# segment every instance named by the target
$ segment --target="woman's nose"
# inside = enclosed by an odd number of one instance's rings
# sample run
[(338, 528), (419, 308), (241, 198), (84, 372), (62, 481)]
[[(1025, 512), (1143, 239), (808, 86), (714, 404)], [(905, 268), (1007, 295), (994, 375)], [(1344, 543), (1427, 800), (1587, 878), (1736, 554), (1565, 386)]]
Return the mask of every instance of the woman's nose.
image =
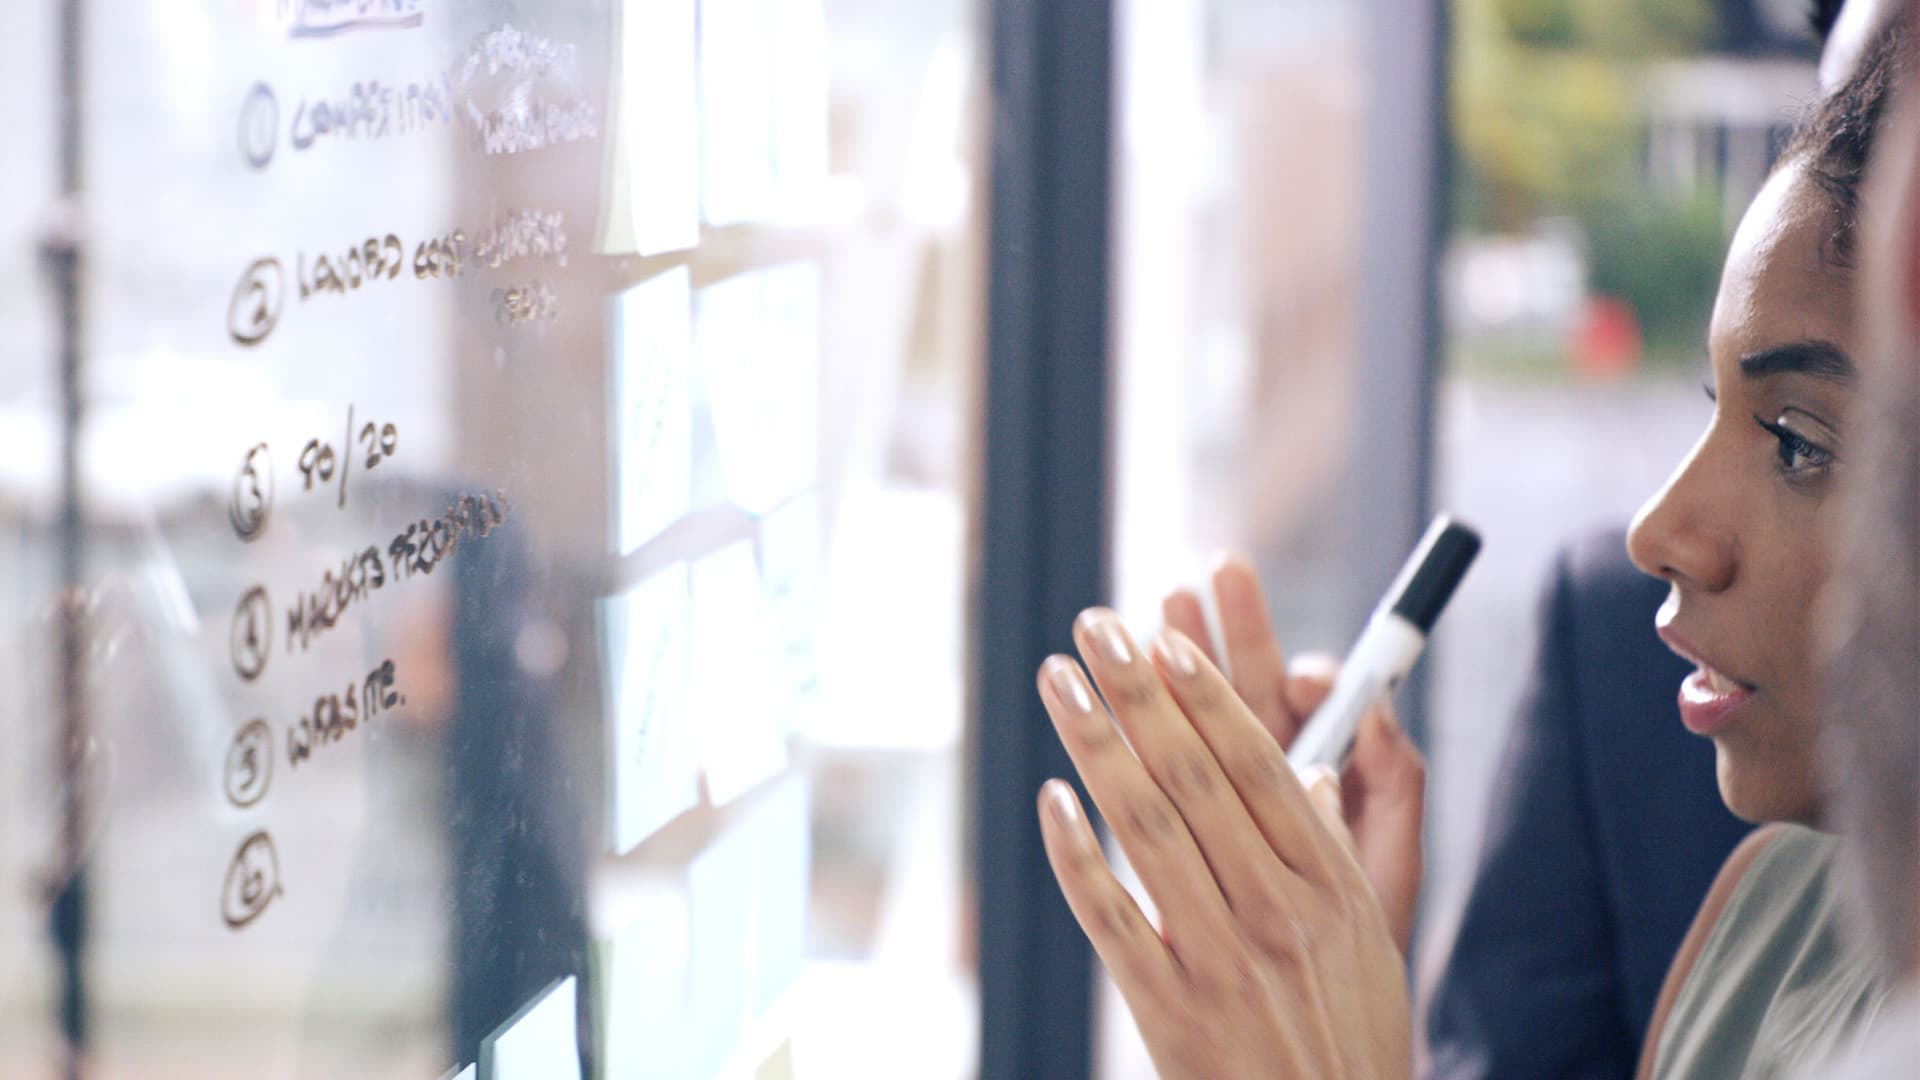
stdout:
[(1637, 567), (1651, 576), (1707, 592), (1718, 592), (1731, 585), (1735, 577), (1737, 545), (1729, 527), (1734, 519), (1731, 508), (1714, 508), (1710, 503), (1715, 493), (1724, 493), (1728, 485), (1712, 483), (1707, 441), (1704, 437), (1666, 484), (1641, 507), (1628, 533), (1628, 552)]

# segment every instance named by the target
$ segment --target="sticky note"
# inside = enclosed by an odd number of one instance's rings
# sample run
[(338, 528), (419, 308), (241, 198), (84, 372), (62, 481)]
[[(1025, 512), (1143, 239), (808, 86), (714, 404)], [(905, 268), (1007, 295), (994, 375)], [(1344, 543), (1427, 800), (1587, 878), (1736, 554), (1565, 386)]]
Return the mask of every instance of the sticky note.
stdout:
[(568, 975), (549, 985), (482, 1042), (478, 1072), (488, 1080), (582, 1080), (577, 1038), (576, 979)]
[(784, 778), (746, 806), (746, 814), (695, 859), (688, 871), (692, 964), (689, 982), (689, 1026), (693, 1040), (693, 1060), (702, 1075), (710, 1075), (736, 1047), (744, 1030), (797, 978), (802, 959), (808, 865), (809, 798), (805, 778), (795, 775)]
[(652, 890), (640, 902), (622, 927), (601, 946), (604, 976), (601, 980), (605, 1075), (612, 1080), (679, 1080), (696, 1074), (691, 1065), (692, 1040), (689, 1025), (690, 940), (688, 903), (684, 882), (672, 889)]
[(773, 176), (782, 217), (810, 217), (829, 171), (829, 72), (827, 52), (827, 22), (822, 0), (770, 0), (769, 18), (772, 26)]
[(693, 441), (690, 387), (692, 348), (690, 276), (686, 268), (677, 268), (631, 288), (614, 299), (615, 343), (612, 399), (615, 403), (615, 460), (610, 471), (615, 508), (614, 551), (624, 555), (689, 512), (692, 497)]
[(754, 944), (750, 937), (753, 881), (752, 852), (733, 836), (724, 836), (698, 858), (689, 870), (691, 921), (691, 950), (696, 959), (689, 971), (689, 1021), (693, 1058), (698, 1075), (712, 1075), (730, 1055), (749, 1016), (749, 990), (753, 977)]
[(817, 642), (824, 591), (825, 562), (819, 497), (809, 491), (777, 507), (757, 522), (762, 598), (766, 610), (774, 665), (783, 699), (782, 718), (790, 731), (805, 728), (804, 716), (818, 705), (821, 696), (817, 651)]
[(711, 225), (726, 225), (758, 220), (769, 213), (773, 191), (773, 115), (772, 46), (766, 0), (700, 0), (698, 55), (702, 158), (702, 218)]
[(769, 401), (761, 407), (785, 420), (781, 437), (789, 442), (795, 476), (786, 495), (817, 482), (818, 473), (822, 340), (821, 333), (822, 289), (820, 268), (812, 262), (795, 262), (766, 270), (766, 335), (775, 348), (764, 356), (764, 374), (774, 379), (775, 393), (784, 396), (789, 404), (776, 410)]
[(695, 0), (626, 0), (621, 15), (620, 126), (634, 249), (641, 256), (694, 247), (698, 242), (700, 209), (698, 103), (696, 73)]
[(773, 786), (765, 800), (755, 805), (744, 829), (743, 847), (752, 852), (754, 880), (750, 935), (757, 949), (749, 1000), (757, 1015), (763, 1012), (798, 979), (804, 960), (806, 913), (810, 864), (810, 791), (805, 777), (797, 775)]
[(688, 708), (689, 663), (691, 655), (690, 584), (686, 564), (677, 564), (600, 603), (600, 626), (605, 676), (609, 837), (614, 854), (624, 854), (698, 801), (698, 752)]
[(780, 771), (786, 764), (786, 743), (773, 684), (771, 653), (752, 542), (741, 540), (695, 562), (692, 568), (693, 682), (689, 715), (699, 731), (700, 758), (711, 799), (716, 805), (727, 803)]
[(816, 485), (819, 473), (820, 357), (820, 279), (813, 264), (793, 264), (726, 280), (701, 290), (695, 300), (697, 350), (713, 425), (714, 438), (728, 498), (749, 512), (761, 513)]
[(792, 1040), (789, 1036), (774, 1047), (754, 1070), (753, 1080), (794, 1080), (795, 1074)]

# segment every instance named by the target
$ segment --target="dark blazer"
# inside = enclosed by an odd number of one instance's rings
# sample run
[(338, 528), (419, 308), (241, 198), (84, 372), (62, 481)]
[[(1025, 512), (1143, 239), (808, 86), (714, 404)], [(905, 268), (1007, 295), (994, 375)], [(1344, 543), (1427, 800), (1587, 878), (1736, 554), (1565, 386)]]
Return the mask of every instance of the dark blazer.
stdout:
[(1634, 570), (1618, 531), (1578, 541), (1558, 556), (1543, 601), (1539, 652), (1501, 764), (1482, 851), (1461, 925), (1427, 1012), (1430, 1078), (1631, 1077), (1667, 967), (1719, 867), (1748, 827), (1725, 810), (1716, 786), (1712, 744), (1682, 728), (1675, 698), (1690, 665), (1671, 654), (1654, 634), (1653, 619), (1668, 587)]

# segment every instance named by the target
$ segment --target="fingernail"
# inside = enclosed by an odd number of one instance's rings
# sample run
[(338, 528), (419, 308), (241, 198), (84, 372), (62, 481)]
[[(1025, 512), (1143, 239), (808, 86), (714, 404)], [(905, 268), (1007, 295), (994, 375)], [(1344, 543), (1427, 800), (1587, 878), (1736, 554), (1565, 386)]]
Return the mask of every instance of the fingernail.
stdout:
[(1092, 712), (1093, 705), (1090, 693), (1076, 666), (1070, 661), (1056, 656), (1047, 662), (1049, 680), (1058, 699), (1081, 713)]
[(1131, 664), (1134, 660), (1133, 649), (1118, 618), (1110, 613), (1103, 613), (1084, 615), (1086, 632), (1093, 638), (1097, 649), (1106, 660), (1117, 665)]
[(1340, 811), (1340, 797), (1337, 775), (1331, 767), (1322, 764), (1309, 767), (1301, 778), (1310, 798), (1322, 813), (1329, 813), (1337, 817)]
[(1046, 782), (1043, 786), (1044, 805), (1048, 813), (1056, 823), (1076, 839), (1078, 838), (1077, 822), (1078, 814), (1068, 784), (1055, 778)]
[(1197, 674), (1196, 650), (1192, 643), (1176, 631), (1170, 629), (1162, 632), (1155, 642), (1154, 647), (1170, 670), (1180, 677), (1189, 678)]

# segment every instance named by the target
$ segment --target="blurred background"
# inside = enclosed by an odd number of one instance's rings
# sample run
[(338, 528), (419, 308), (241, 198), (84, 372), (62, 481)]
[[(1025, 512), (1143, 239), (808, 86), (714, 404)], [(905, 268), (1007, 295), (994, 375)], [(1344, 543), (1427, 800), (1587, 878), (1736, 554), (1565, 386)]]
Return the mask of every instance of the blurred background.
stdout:
[(1415, 977), (1441, 957), (1475, 851), (1488, 779), (1532, 644), (1533, 597), (1553, 551), (1570, 537), (1627, 521), (1704, 424), (1703, 337), (1725, 239), (1815, 88), (1804, 5), (1786, 0), (1466, 0), (1447, 6), (1350, 0), (958, 0), (353, 0), (67, 1), (0, 9), (0, 87), (12, 103), (0, 198), (0, 656), (0, 1075), (25, 1077), (496, 1076), (1151, 1076), (1129, 1020), (1063, 919), (1031, 829), (1034, 788), (1062, 770), (1030, 683), (1079, 606), (1112, 602), (1141, 633), (1155, 628), (1159, 597), (1235, 549), (1261, 566), (1288, 647), (1341, 652), (1433, 510), (1477, 524), (1487, 545), (1401, 705), (1432, 763), (1429, 866)]

